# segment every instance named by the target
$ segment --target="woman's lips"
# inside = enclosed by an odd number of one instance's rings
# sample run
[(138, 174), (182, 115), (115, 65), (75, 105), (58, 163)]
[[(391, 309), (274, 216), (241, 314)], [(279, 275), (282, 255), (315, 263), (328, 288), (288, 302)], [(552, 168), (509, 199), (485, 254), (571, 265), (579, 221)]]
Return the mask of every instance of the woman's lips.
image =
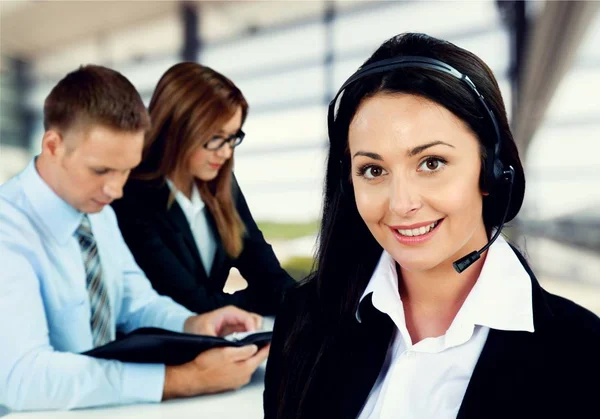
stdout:
[(428, 232), (424, 234), (415, 236), (408, 236), (400, 234), (395, 228), (390, 228), (396, 240), (402, 244), (409, 245), (414, 245), (421, 244), (427, 241), (433, 237), (439, 229), (445, 219), (441, 219), (437, 221), (437, 225), (432, 229)]

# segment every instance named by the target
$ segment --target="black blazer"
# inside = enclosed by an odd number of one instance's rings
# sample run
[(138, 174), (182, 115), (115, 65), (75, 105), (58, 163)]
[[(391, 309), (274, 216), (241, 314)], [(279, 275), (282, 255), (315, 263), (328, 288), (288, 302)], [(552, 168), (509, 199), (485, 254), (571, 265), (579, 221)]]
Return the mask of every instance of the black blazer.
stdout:
[[(550, 294), (542, 289), (523, 258), (519, 255), (531, 278), (535, 333), (491, 330), (475, 368), (457, 416), (462, 419), (515, 418), (600, 418), (600, 406), (598, 402), (600, 384), (600, 319), (594, 314), (566, 299)], [(356, 418), (364, 405), (382, 367), (395, 326), (389, 318), (374, 308), (368, 295), (360, 306), (362, 323), (353, 322), (344, 341), (336, 345), (335, 354), (325, 355), (322, 364), (325, 371), (306, 397), (308, 412), (302, 418)], [(281, 371), (287, 369), (281, 362), (284, 341), (290, 328), (300, 320), (301, 314), (316, 304), (315, 286), (309, 282), (289, 292), (277, 317), (266, 373), (264, 399), (265, 419), (276, 418), (278, 405), (277, 395)], [(329, 332), (314, 323), (307, 332), (292, 346), (284, 349), (315, 360), (314, 349)], [(304, 384), (308, 378), (308, 373), (293, 371), (291, 385)], [(294, 413), (286, 412), (285, 418), (297, 418)], [(296, 387), (295, 395), (301, 397), (301, 391)]]
[[(147, 276), (157, 292), (171, 297), (177, 302), (198, 314), (231, 304), (264, 315), (275, 315), (285, 290), (296, 283), (281, 267), (271, 247), (266, 241), (251, 215), (245, 199), (234, 178), (233, 191), (236, 208), (247, 229), (243, 251), (237, 259), (232, 259), (226, 254), (218, 235), (214, 218), (206, 211), (207, 217), (217, 243), (215, 258), (209, 276), (205, 271), (189, 224), (177, 200), (167, 209), (170, 190), (165, 182), (143, 182), (130, 180), (125, 187), (123, 198), (113, 203), (114, 208), (122, 234), (136, 261)], [(248, 288), (231, 295), (222, 292), (231, 267), (236, 267), (248, 283)]]

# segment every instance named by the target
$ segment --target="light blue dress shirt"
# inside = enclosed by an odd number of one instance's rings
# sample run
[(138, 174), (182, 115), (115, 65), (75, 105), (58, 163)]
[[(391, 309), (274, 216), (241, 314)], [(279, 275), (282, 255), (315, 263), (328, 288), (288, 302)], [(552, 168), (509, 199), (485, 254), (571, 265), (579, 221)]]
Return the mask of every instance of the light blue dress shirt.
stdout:
[[(24, 171), (0, 187), (0, 404), (16, 410), (61, 409), (161, 401), (165, 369), (164, 365), (125, 363), (97, 359), (77, 354), (93, 348), (90, 321), (90, 308), (80, 247), (74, 235), (83, 215), (60, 198), (40, 177), (33, 160)], [(100, 212), (89, 216), (101, 259), (113, 317), (118, 331), (129, 332), (140, 327), (158, 327), (182, 332), (184, 321), (193, 314), (167, 297), (158, 295), (135, 262), (120, 233), (113, 210), (108, 206)]]

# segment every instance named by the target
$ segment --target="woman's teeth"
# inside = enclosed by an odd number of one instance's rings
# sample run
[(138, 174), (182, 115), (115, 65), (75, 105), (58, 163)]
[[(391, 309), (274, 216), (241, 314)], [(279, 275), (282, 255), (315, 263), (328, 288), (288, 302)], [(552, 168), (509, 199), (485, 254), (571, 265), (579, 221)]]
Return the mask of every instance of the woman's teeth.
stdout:
[(414, 236), (420, 236), (425, 234), (429, 232), (438, 225), (439, 221), (439, 220), (434, 222), (427, 226), (423, 226), (418, 228), (406, 230), (402, 229), (398, 229), (397, 231), (400, 235), (405, 236), (413, 237)]

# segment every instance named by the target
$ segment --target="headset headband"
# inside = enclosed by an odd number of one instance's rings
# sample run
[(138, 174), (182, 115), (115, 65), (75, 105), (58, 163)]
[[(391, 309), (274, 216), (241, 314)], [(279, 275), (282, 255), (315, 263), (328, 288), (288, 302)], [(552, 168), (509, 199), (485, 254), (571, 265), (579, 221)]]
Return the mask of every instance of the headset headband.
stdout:
[(400, 56), (386, 59), (369, 64), (361, 68), (348, 79), (342, 86), (329, 104), (328, 123), (331, 130), (335, 121), (335, 108), (338, 98), (347, 87), (362, 78), (375, 74), (392, 71), (397, 69), (410, 67), (419, 68), (423, 68), (438, 71), (448, 74), (460, 80), (466, 84), (476, 96), (491, 120), (496, 138), (493, 149), (495, 156), (489, 156), (491, 161), (499, 158), (501, 147), (501, 137), (498, 124), (496, 118), (484, 99), (468, 76), (463, 74), (450, 65), (439, 60), (427, 57), (413, 56)]

